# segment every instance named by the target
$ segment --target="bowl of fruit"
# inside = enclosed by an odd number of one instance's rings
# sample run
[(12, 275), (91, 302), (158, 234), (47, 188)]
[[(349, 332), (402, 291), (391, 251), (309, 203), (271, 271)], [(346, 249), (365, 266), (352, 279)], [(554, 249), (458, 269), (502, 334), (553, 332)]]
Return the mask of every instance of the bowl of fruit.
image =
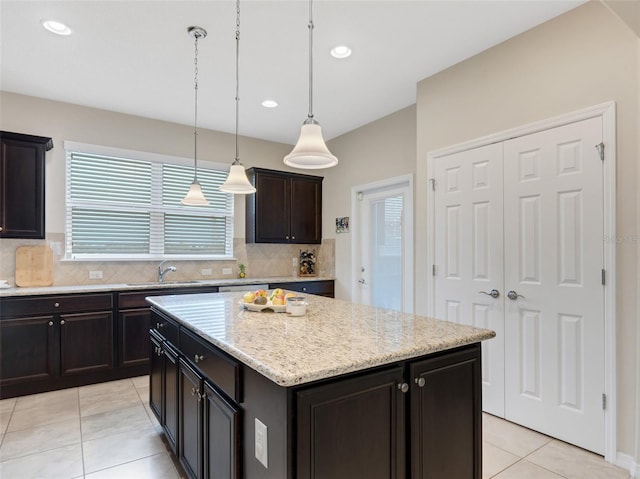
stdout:
[(239, 304), (245, 309), (256, 312), (268, 311), (279, 312), (286, 312), (286, 299), (295, 296), (295, 293), (286, 293), (283, 289), (277, 288), (270, 293), (263, 289), (259, 289), (255, 291), (246, 292)]

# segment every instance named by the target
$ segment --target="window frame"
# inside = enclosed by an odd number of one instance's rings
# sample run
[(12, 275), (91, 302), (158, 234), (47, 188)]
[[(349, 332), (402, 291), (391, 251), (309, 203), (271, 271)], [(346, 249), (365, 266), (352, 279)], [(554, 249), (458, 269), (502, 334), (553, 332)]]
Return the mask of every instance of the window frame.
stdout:
[[(72, 246), (71, 204), (70, 199), (70, 191), (69, 164), (72, 153), (104, 156), (151, 162), (153, 171), (162, 170), (162, 164), (170, 164), (184, 166), (193, 166), (194, 159), (149, 152), (82, 143), (64, 140), (65, 158), (65, 200), (64, 209), (65, 253), (62, 261), (80, 262), (85, 261), (115, 262), (124, 261), (132, 262), (137, 261), (180, 260), (226, 261), (235, 259), (233, 243), (234, 235), (235, 201), (233, 195), (229, 194), (229, 207), (226, 213), (215, 212), (214, 216), (227, 218), (228, 226), (225, 244), (226, 248), (225, 254), (177, 254), (155, 253), (125, 253), (111, 254), (89, 253), (73, 253)], [(228, 173), (231, 165), (222, 163), (205, 160), (198, 158), (198, 169), (213, 169)], [(163, 211), (172, 215), (176, 213), (199, 216), (197, 206), (187, 206), (177, 205)], [(152, 197), (152, 205), (147, 211), (152, 215), (163, 210), (163, 206), (158, 208), (158, 202), (162, 203), (162, 193), (157, 197)], [(153, 237), (153, 219), (150, 236)], [(161, 236), (164, 238), (164, 231)]]

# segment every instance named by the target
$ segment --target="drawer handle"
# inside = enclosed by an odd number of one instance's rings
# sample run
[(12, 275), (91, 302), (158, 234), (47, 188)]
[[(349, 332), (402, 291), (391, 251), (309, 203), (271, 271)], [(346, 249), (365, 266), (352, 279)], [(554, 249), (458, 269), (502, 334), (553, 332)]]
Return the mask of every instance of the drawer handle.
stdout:
[(420, 388), (424, 387), (426, 383), (426, 380), (423, 378), (415, 378), (415, 382)]
[(55, 304), (54, 302), (54, 308), (59, 308), (60, 304), (61, 303), (56, 302)]
[(49, 321), (48, 324), (49, 326), (53, 326), (54, 322), (53, 321)]
[(194, 356), (194, 362), (197, 363), (200, 361), (204, 360), (204, 355), (200, 355), (196, 354)]
[(157, 322), (156, 325), (156, 329), (159, 330), (166, 325), (163, 323)]
[(64, 325), (66, 323), (65, 320), (61, 320), (60, 323), (62, 325)]

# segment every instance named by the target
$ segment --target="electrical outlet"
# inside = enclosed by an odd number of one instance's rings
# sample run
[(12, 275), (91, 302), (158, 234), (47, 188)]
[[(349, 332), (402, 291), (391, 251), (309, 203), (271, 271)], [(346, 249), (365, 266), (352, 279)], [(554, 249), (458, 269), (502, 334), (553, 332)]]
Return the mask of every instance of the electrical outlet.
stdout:
[(268, 442), (267, 427), (259, 419), (255, 418), (255, 456), (257, 460), (263, 464), (265, 468), (268, 468)]
[(231, 275), (232, 273), (232, 269), (230, 268), (223, 268), (222, 271), (223, 275)]
[(211, 276), (212, 274), (212, 270), (211, 268), (201, 269), (201, 275), (204, 276)]
[(103, 272), (101, 271), (90, 271), (89, 274), (89, 279), (102, 279), (103, 277)]
[(298, 259), (297, 257), (293, 257), (292, 260), (292, 266), (296, 267), (298, 263)]

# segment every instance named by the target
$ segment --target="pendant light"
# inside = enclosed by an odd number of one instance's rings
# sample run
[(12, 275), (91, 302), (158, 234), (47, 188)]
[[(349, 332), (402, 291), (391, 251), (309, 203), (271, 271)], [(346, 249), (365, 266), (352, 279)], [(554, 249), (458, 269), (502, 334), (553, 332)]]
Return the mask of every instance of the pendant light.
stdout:
[(236, 71), (235, 70), (236, 79), (235, 112), (236, 112), (235, 123), (235, 159), (231, 165), (229, 174), (225, 182), (220, 186), (220, 190), (227, 193), (238, 194), (248, 194), (255, 193), (256, 189), (249, 181), (246, 174), (244, 166), (240, 163), (239, 154), (238, 132), (239, 118), (239, 62), (240, 24), (240, 1), (236, 0)]
[(185, 198), (180, 202), (184, 205), (191, 206), (205, 206), (209, 204), (203, 193), (197, 178), (197, 123), (198, 101), (198, 40), (206, 37), (207, 33), (205, 29), (197, 26), (192, 26), (187, 29), (188, 33), (194, 40), (195, 45), (194, 62), (195, 69), (194, 90), (195, 103), (194, 112), (194, 178)]
[(328, 149), (323, 139), (320, 124), (314, 119), (312, 110), (313, 102), (313, 31), (314, 27), (312, 11), (312, 4), (313, 0), (309, 0), (309, 22), (308, 26), (309, 32), (309, 108), (308, 117), (304, 122), (297, 143), (289, 155), (285, 156), (284, 163), (289, 166), (304, 169), (317, 169), (333, 167), (338, 164), (338, 160)]

